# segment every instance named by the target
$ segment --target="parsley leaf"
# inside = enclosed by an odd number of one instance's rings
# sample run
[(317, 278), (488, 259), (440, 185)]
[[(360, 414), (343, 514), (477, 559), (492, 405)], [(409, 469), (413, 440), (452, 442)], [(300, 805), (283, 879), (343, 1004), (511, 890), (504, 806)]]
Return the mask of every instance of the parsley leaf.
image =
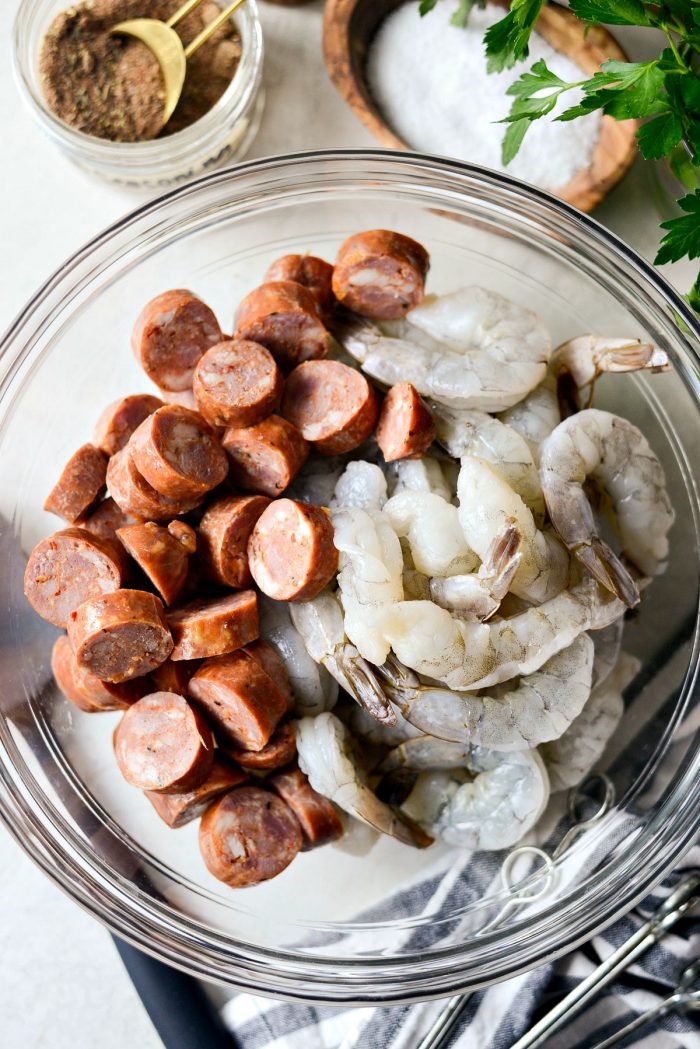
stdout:
[(437, 4), (438, 0), (420, 0), (419, 11), (420, 16), (423, 17), (435, 8)]
[(477, 6), (483, 9), (486, 5), (487, 0), (459, 0), (458, 6), (452, 15), (450, 20), (451, 24), (460, 28), (466, 28), (473, 6)]
[(526, 132), (531, 125), (530, 119), (526, 117), (509, 123), (502, 142), (501, 151), (501, 155), (502, 163), (506, 166), (512, 161), (519, 150)]
[(662, 228), (667, 231), (662, 239), (659, 250), (654, 261), (656, 265), (677, 261), (687, 255), (691, 259), (700, 257), (700, 188), (693, 193), (689, 194), (680, 199), (677, 203), (686, 214), (661, 223)]
[(505, 17), (488, 28), (484, 37), (486, 49), (488, 72), (495, 72), (510, 68), (519, 60), (527, 57), (529, 40), (545, 0), (512, 0), (510, 10)]
[(696, 312), (700, 314), (700, 274), (699, 274), (690, 291), (687, 295), (686, 299), (691, 307)]
[(683, 131), (681, 120), (673, 113), (666, 113), (642, 125), (637, 132), (636, 136), (641, 153), (647, 159), (660, 159), (670, 153), (682, 139)]
[(659, 66), (658, 60), (646, 62), (632, 63), (610, 60), (603, 63), (601, 72), (595, 74), (583, 85), (584, 99), (577, 105), (559, 115), (558, 120), (567, 121), (599, 109), (619, 120), (652, 116), (668, 108), (661, 98), (666, 74)]
[(653, 24), (650, 20), (642, 0), (570, 0), (570, 8), (581, 20), (591, 23), (601, 23), (621, 25), (649, 26)]

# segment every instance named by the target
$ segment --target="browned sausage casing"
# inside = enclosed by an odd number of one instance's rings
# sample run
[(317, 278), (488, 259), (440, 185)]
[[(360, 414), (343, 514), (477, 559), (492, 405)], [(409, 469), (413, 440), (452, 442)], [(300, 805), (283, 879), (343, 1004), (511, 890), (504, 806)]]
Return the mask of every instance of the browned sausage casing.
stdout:
[(122, 589), (110, 594), (84, 602), (68, 617), (68, 635), (79, 666), (88, 668), (102, 680), (120, 682), (147, 674), (167, 659), (173, 647), (173, 641), (165, 617), (163, 604), (159, 598), (144, 591)]
[(108, 405), (97, 421), (93, 435), (93, 443), (108, 456), (112, 456), (126, 445), (133, 432), (143, 420), (163, 405), (163, 400), (150, 394), (137, 394), (121, 398)]
[(338, 570), (338, 554), (333, 541), (334, 533), (330, 518), (323, 508), (286, 499), (279, 499), (272, 503), (260, 517), (252, 533), (248, 549), (250, 570), (257, 585), (264, 593), (276, 600), (293, 601), (311, 600), (328, 584)]
[[(172, 604), (182, 592), (187, 576), (191, 542), (185, 545), (167, 529), (152, 521), (140, 524), (133, 524), (119, 529), (117, 535), (127, 551), (140, 567), (159, 592), (166, 604)], [(192, 534), (194, 541), (195, 532), (182, 522), (174, 522)]]
[(290, 723), (280, 724), (261, 751), (248, 750), (225, 744), (223, 748), (228, 755), (243, 768), (264, 771), (282, 768), (294, 760), (296, 756), (296, 738), (294, 730)]
[(148, 679), (151, 687), (147, 690), (153, 692), (160, 691), (173, 692), (184, 696), (188, 695), (188, 687), (189, 681), (200, 665), (200, 660), (189, 661), (185, 660), (174, 661), (169, 659), (153, 670)]
[(72, 524), (76, 522), (86, 514), (99, 497), (105, 486), (107, 466), (107, 458), (103, 452), (91, 444), (85, 444), (76, 451), (65, 466), (59, 479), (44, 503), (44, 509), (57, 515)]
[(230, 475), (233, 482), (243, 490), (260, 493), (273, 498), (281, 494), (304, 464), (309, 454), (309, 445), (295, 426), (279, 416), (272, 415), (256, 425), (246, 428), (230, 428), (225, 431), (222, 442), (230, 461)]
[(288, 371), (302, 361), (326, 357), (330, 348), (330, 336), (319, 317), (316, 301), (310, 291), (301, 285), (290, 281), (276, 281), (261, 285), (244, 298), (237, 309), (235, 317), (236, 337), (253, 341), (267, 348), (283, 371)]
[(123, 776), (130, 784), (143, 790), (161, 793), (183, 793), (191, 791), (205, 781), (211, 770), (214, 758), (214, 744), (212, 734), (202, 714), (181, 696), (167, 692), (157, 692), (144, 697), (131, 706), (120, 722), (114, 734), (114, 746), (117, 763)]
[(244, 771), (215, 752), (213, 766), (207, 778), (197, 787), (190, 791), (180, 794), (167, 794), (150, 791), (144, 792), (163, 821), (171, 828), (177, 829), (198, 818), (204, 813), (214, 799), (247, 781), (249, 777)]
[(428, 253), (419, 243), (402, 234), (386, 230), (373, 230), (352, 235), (339, 248), (333, 275), (333, 290), (339, 302), (352, 311), (374, 319), (385, 320), (402, 317), (422, 300), (429, 263)]
[(85, 601), (118, 590), (123, 583), (121, 554), (111, 541), (90, 533), (82, 528), (69, 528), (55, 533), (39, 543), (30, 554), (24, 576), (24, 591), (28, 601), (39, 615), (56, 626), (65, 628), (70, 614)]
[(199, 495), (190, 499), (171, 499), (158, 492), (145, 480), (136, 467), (131, 457), (129, 445), (110, 458), (107, 473), (107, 484), (111, 496), (124, 513), (140, 519), (162, 521), (191, 511), (202, 501)]
[(248, 566), (247, 545), (255, 523), (270, 502), (268, 497), (260, 495), (243, 496), (225, 496), (216, 500), (207, 507), (199, 525), (199, 545), (200, 561), (210, 579), (222, 585), (237, 588), (252, 586), (252, 577)]
[(154, 383), (163, 390), (181, 391), (191, 387), (194, 368), (204, 352), (223, 337), (215, 316), (209, 307), (188, 290), (176, 289), (157, 296), (146, 305), (137, 319), (131, 337), (131, 344), (137, 360)]
[(307, 288), (315, 300), (321, 319), (328, 318), (332, 312), (335, 304), (335, 298), (332, 288), (333, 266), (321, 258), (309, 255), (288, 254), (278, 259), (271, 264), (264, 277), (265, 282), (293, 281)]
[(436, 429), (434, 419), (430, 410), (413, 386), (408, 383), (400, 383), (391, 388), (383, 401), (376, 433), (376, 440), (387, 462), (405, 458), (417, 458), (423, 455), (436, 437)]
[(267, 782), (270, 788), (280, 795), (293, 812), (300, 824), (304, 840), (302, 850), (306, 851), (329, 843), (341, 837), (343, 833), (343, 826), (330, 801), (318, 793), (312, 788), (303, 772), (297, 766), (275, 774)]
[(116, 533), (118, 529), (129, 524), (131, 520), (111, 497), (102, 500), (88, 516), (82, 519), (79, 523), (81, 527), (86, 529), (93, 534), (110, 540), (118, 544)]
[(277, 796), (257, 787), (244, 786), (235, 789), (213, 803), (205, 813), (200, 824), (199, 839), (200, 848), (205, 864), (212, 875), (232, 887), (243, 887), (260, 883), (281, 873), (297, 855), (302, 845), (302, 833), (296, 818), (286, 804)]
[(228, 460), (215, 435), (200, 413), (175, 405), (166, 405), (144, 420), (131, 437), (128, 447), (135, 466), (148, 483), (160, 493), (171, 499), (185, 499), (200, 498), (223, 481), (228, 472)]
[(290, 712), (294, 708), (295, 702), (285, 663), (280, 654), (266, 641), (259, 639), (246, 645), (243, 650), (250, 658), (254, 659), (271, 678), (284, 696), (287, 703), (287, 707)]
[(57, 684), (68, 700), (80, 709), (88, 713), (126, 709), (144, 695), (148, 691), (146, 682), (141, 678), (119, 684), (104, 682), (87, 669), (79, 667), (67, 636), (61, 635), (55, 643), (52, 652), (51, 665), (53, 674)]
[(277, 686), (261, 666), (243, 652), (238, 651), (205, 662), (189, 681), (189, 693), (206, 712), (219, 740), (245, 750), (261, 751), (265, 747), (287, 709), (286, 699)]
[(173, 660), (203, 659), (231, 652), (258, 637), (259, 627), (256, 593), (251, 590), (244, 590), (221, 598), (200, 599), (168, 613), (168, 621), (175, 644), (171, 656)]
[(358, 447), (370, 436), (377, 420), (378, 406), (375, 391), (361, 372), (338, 361), (322, 360), (303, 363), (293, 370), (287, 378), (281, 412), (283, 416), (297, 427), (304, 437), (320, 454), (331, 455), (342, 454)]
[(242, 427), (253, 425), (272, 413), (279, 403), (283, 384), (282, 375), (273, 357), (265, 347), (244, 339), (235, 339), (222, 342), (209, 349), (200, 360), (194, 372), (193, 390), (199, 410), (211, 425)]

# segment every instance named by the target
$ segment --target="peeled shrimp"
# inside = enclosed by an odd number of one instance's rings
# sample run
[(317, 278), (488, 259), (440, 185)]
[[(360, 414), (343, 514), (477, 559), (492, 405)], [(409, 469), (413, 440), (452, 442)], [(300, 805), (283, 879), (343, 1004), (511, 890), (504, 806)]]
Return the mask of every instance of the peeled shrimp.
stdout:
[(403, 338), (388, 337), (376, 326), (358, 318), (341, 321), (334, 331), (344, 348), (358, 360), (366, 373), (386, 385), (408, 380), (421, 394), (444, 404), (492, 412), (501, 411), (518, 402), (543, 379), (551, 350), (550, 335), (536, 314), (494, 292), (471, 285), (442, 296), (429, 295), (407, 316), (402, 327)]
[(338, 477), (330, 504), (331, 509), (337, 509), (355, 507), (380, 510), (387, 501), (387, 483), (385, 475), (378, 465), (361, 460), (349, 462), (342, 474)]
[(402, 807), (405, 812), (424, 826), (426, 830), (450, 844), (475, 851), (490, 851), (508, 848), (516, 844), (535, 824), (546, 807), (550, 791), (547, 770), (536, 750), (505, 755), (474, 746), (465, 757), (464, 767), (448, 771), (432, 771), (419, 775), (411, 793)]
[(622, 652), (612, 672), (593, 691), (582, 711), (560, 738), (541, 745), (540, 751), (549, 772), (553, 792), (572, 787), (581, 781), (601, 757), (624, 712), (623, 692), (636, 675), (641, 664), (637, 658)]
[(587, 409), (561, 422), (541, 446), (540, 469), (543, 490), (552, 522), (566, 545), (600, 583), (631, 607), (639, 601), (638, 589), (630, 573), (610, 547), (599, 537), (593, 512), (582, 487), (588, 476), (606, 489), (611, 499), (625, 555), (644, 574), (650, 576), (661, 572), (669, 547), (667, 535), (674, 519), (662, 467), (641, 431), (629, 421), (616, 415), (595, 409)]
[(449, 503), (452, 499), (453, 491), (448, 484), (444, 475), (442, 465), (435, 458), (425, 456), (420, 459), (412, 460), (400, 460), (388, 465), (388, 471), (390, 491), (393, 496), (405, 490), (431, 493), (439, 496)]
[(560, 736), (580, 713), (590, 694), (593, 662), (593, 643), (587, 634), (581, 634), (566, 648), (554, 655), (537, 670), (520, 678), (518, 683), (494, 696), (452, 691), (437, 686), (406, 683), (400, 687), (387, 686), (387, 693), (408, 721), (425, 732), (440, 739), (503, 751), (525, 750)]
[(465, 538), (457, 508), (439, 496), (431, 493), (405, 490), (393, 496), (384, 507), (384, 514), (398, 536), (408, 539), (415, 569), (429, 576), (449, 576), (473, 571), (479, 565), (479, 560)]
[(299, 716), (314, 715), (333, 708), (337, 698), (339, 686), (329, 672), (309, 655), (303, 640), (290, 619), (290, 606), (283, 602), (274, 601), (259, 593), (258, 602), (261, 636), (278, 651), (285, 663), (295, 701), (295, 711)]
[(362, 780), (353, 759), (350, 734), (340, 720), (331, 713), (323, 713), (314, 718), (304, 718), (296, 722), (296, 735), (299, 765), (315, 791), (331, 800), (347, 813), (405, 844), (421, 848), (427, 847), (433, 841), (409, 817), (379, 800), (369, 787)]
[(521, 536), (520, 564), (511, 584), (512, 591), (518, 596), (535, 603), (547, 601), (563, 589), (569, 578), (569, 560), (566, 550), (552, 533), (538, 530), (531, 511), (494, 466), (482, 459), (467, 454), (462, 460), (458, 484), (459, 505), (459, 522), (469, 545), (484, 561), (495, 538), (503, 534), (508, 524), (515, 524)]
[(519, 568), (521, 557), (520, 549), (521, 537), (519, 530), (512, 524), (505, 527), (503, 535), (494, 540), (478, 572), (446, 578), (432, 578), (429, 583), (429, 595), (436, 604), (462, 616), (468, 616), (483, 620), (490, 618), (498, 609), (501, 601), (507, 593)]

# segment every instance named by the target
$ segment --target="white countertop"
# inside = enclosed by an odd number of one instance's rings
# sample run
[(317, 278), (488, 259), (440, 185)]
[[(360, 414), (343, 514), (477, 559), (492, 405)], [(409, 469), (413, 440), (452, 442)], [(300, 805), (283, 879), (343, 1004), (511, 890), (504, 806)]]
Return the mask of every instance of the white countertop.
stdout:
[[(68, 900), (32, 865), (12, 839), (0, 829), (0, 1042), (4, 1049), (118, 1049), (156, 1049), (161, 1045), (108, 937), (102, 927)], [(4, 329), (38, 286), (70, 253), (103, 227), (148, 197), (99, 182), (70, 165), (46, 138), (19, 103), (10, 68), (11, 17), (19, 0), (8, 0), (0, 26), (0, 90), (6, 146), (0, 178), (3, 206), (0, 210), (0, 331)], [(265, 75), (267, 106), (260, 133), (249, 155), (255, 157), (307, 148), (376, 145), (329, 84), (321, 58), (321, 0), (300, 8), (277, 7), (262, 1), (261, 8), (266, 44)], [(648, 167), (639, 163), (595, 215), (644, 254), (653, 256), (659, 236)], [(646, 33), (621, 30), (618, 36), (634, 57), (645, 57)], [(691, 283), (693, 267), (679, 264), (668, 274), (685, 291)]]

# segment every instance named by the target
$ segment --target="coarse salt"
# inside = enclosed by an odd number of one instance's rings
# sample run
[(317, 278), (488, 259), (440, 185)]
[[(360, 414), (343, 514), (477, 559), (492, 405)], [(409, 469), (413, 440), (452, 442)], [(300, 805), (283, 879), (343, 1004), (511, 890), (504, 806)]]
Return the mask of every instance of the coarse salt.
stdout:
[(549, 116), (536, 120), (528, 130), (519, 152), (506, 169), (501, 162), (501, 144), (506, 125), (498, 123), (510, 110), (511, 99), (505, 92), (517, 77), (541, 57), (552, 71), (566, 82), (584, 80), (587, 76), (573, 61), (558, 52), (535, 32), (531, 37), (529, 59), (509, 71), (487, 74), (483, 40), (484, 31), (503, 16), (503, 10), (491, 5), (485, 10), (473, 9), (466, 29), (453, 26), (449, 21), (457, 4), (451, 0), (440, 0), (432, 12), (421, 19), (416, 1), (401, 4), (382, 24), (368, 54), (367, 73), (370, 89), (389, 126), (413, 149), (444, 155), (499, 170), (546, 189), (558, 189), (589, 164), (600, 133), (600, 116), (598, 112), (570, 122), (554, 123), (553, 115), (579, 100), (579, 91), (568, 91)]

